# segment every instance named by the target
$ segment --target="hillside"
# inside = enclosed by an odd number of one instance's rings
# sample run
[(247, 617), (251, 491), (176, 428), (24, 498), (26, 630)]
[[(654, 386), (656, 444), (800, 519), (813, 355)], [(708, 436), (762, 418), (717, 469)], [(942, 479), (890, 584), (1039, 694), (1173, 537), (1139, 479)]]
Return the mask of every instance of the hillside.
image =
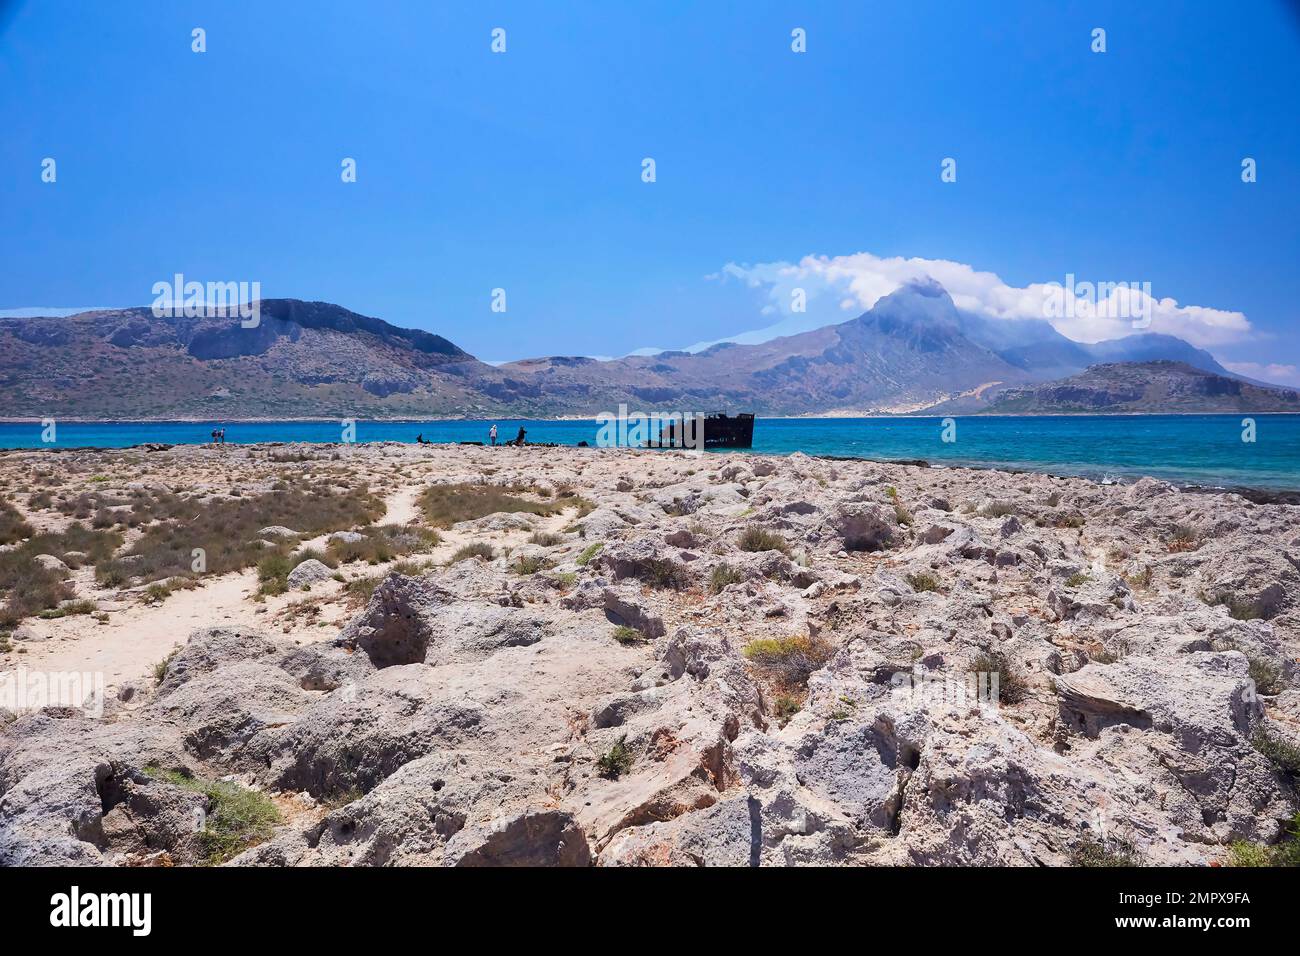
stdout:
[(1210, 373), (1181, 362), (1153, 361), (1101, 364), (1059, 381), (1007, 389), (999, 394), (984, 410), (990, 413), (1017, 414), (1042, 414), (1080, 412), (1100, 413), (1255, 412), (1300, 412), (1300, 395), (1294, 390), (1266, 387), (1223, 375)]
[[(237, 319), (157, 318), (148, 308), (96, 311), (71, 316), (0, 320), (0, 417), (106, 419), (361, 418), (595, 415), (627, 403), (632, 409), (685, 411), (746, 410), (769, 416), (911, 412), (950, 401), (953, 411), (978, 411), (1007, 390), (1075, 374), (1100, 361), (1174, 359), (1236, 383), (1210, 355), (1170, 336), (1143, 334), (1091, 345), (1070, 341), (1044, 320), (995, 320), (961, 312), (938, 282), (905, 285), (850, 321), (752, 345), (721, 343), (699, 352), (671, 352), (607, 360), (557, 355), (490, 366), (439, 335), (400, 327), (327, 303), (287, 299), (263, 300), (260, 326), (244, 329)], [(1028, 392), (1017, 392), (1016, 402), (1034, 404)]]

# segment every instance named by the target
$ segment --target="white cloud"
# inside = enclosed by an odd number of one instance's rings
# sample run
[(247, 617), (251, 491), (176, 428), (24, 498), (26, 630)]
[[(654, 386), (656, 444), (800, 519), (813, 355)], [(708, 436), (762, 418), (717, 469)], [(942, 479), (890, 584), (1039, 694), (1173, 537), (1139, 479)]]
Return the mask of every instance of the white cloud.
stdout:
[[(1073, 278), (1074, 296), (1067, 295), (1068, 277), (1017, 287), (1008, 285), (998, 275), (954, 261), (896, 257), (882, 258), (865, 252), (846, 256), (806, 256), (797, 263), (781, 262), (739, 265), (731, 262), (711, 278), (735, 278), (767, 293), (766, 313), (771, 309), (783, 319), (772, 325), (733, 337), (727, 341), (758, 342), (844, 320), (842, 311), (864, 311), (909, 281), (930, 277), (942, 284), (960, 309), (999, 319), (1046, 319), (1062, 334), (1076, 341), (1091, 343), (1146, 331), (1172, 334), (1202, 348), (1241, 341), (1251, 334), (1251, 324), (1243, 313), (1193, 305), (1180, 305), (1173, 297), (1157, 298), (1132, 277), (1078, 276)], [(793, 290), (804, 289), (809, 303), (807, 313), (790, 312)], [(842, 314), (829, 318), (832, 304)]]
[(1223, 366), (1231, 371), (1243, 376), (1265, 382), (1291, 386), (1300, 386), (1300, 369), (1296, 365), (1272, 363), (1247, 362), (1222, 362)]

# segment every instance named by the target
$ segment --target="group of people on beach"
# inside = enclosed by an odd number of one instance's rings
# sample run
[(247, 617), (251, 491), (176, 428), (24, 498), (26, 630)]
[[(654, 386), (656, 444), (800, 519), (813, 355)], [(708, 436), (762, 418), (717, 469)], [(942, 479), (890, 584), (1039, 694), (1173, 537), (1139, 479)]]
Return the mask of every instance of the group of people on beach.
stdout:
[(225, 428), (213, 429), (211, 433), (212, 443), (215, 444), (225, 444)]
[[(496, 424), (491, 424), (488, 435), (490, 446), (496, 446), (498, 437), (498, 429)], [(525, 445), (526, 430), (521, 426), (516, 437), (513, 441), (508, 443), (520, 446)], [(420, 444), (432, 444), (433, 442), (424, 438), (422, 433), (417, 435), (416, 441)]]

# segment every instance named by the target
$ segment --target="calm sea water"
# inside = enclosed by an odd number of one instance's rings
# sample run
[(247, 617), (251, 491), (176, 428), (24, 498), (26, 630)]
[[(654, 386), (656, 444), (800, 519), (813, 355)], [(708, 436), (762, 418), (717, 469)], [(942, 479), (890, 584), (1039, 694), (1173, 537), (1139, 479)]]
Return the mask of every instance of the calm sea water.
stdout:
[[(1179, 482), (1300, 490), (1300, 415), (1255, 415), (1256, 441), (1244, 442), (1242, 415), (1199, 415), (1195, 416), (1100, 416), (970, 417), (956, 419), (956, 442), (941, 441), (942, 423), (938, 418), (759, 419), (754, 429), (754, 453), (852, 456), (876, 459), (924, 459), (931, 462), (1030, 469), (1056, 474), (1121, 479), (1149, 475)], [(57, 447), (123, 447), (147, 442), (206, 443), (214, 427), (225, 426), (227, 443), (286, 442), (338, 442), (342, 427), (336, 422), (191, 423), (187, 422), (60, 422), (57, 426)], [(490, 420), (357, 422), (357, 441), (415, 441), (417, 434), (436, 442), (486, 440)], [(573, 445), (584, 439), (594, 445), (598, 425), (593, 421), (534, 421), (497, 419), (500, 439), (513, 438), (522, 424), (530, 441)], [(43, 448), (40, 424), (0, 423), (0, 448)]]

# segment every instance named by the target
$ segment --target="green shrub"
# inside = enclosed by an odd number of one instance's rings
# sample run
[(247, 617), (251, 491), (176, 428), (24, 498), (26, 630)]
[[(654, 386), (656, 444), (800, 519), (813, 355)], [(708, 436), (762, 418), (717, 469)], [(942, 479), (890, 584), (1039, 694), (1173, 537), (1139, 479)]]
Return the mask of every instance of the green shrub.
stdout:
[(430, 551), (440, 543), (441, 539), (437, 532), (431, 529), (413, 525), (386, 524), (361, 528), (357, 533), (365, 536), (362, 540), (349, 542), (337, 538), (330, 541), (329, 550), (340, 562), (349, 563), (361, 561), (372, 565), (386, 563), (398, 557)]
[(205, 574), (221, 574), (260, 564), (270, 550), (278, 554), (286, 550), (289, 543), (282, 540), (269, 547), (261, 543), (256, 532), (267, 526), (286, 526), (306, 537), (367, 523), (384, 512), (384, 504), (362, 485), (342, 492), (324, 481), (259, 495), (214, 501), (183, 500), (176, 506), (180, 514), (149, 527), (127, 552), (133, 561), (112, 560), (97, 566), (102, 574), (112, 570), (128, 579), (137, 578), (147, 581), (178, 577), (193, 578), (193, 549), (202, 548), (205, 556)]
[(998, 690), (999, 702), (1007, 704), (1017, 704), (1028, 696), (1028, 686), (1016, 671), (1012, 669), (1007, 660), (1001, 654), (980, 653), (972, 664), (971, 671), (976, 674), (996, 674), (998, 678)]
[(737, 540), (737, 545), (742, 551), (754, 553), (768, 551), (778, 551), (788, 554), (789, 546), (786, 540), (779, 534), (765, 530), (755, 525), (750, 525), (742, 532)]
[(357, 578), (349, 581), (345, 584), (344, 591), (353, 606), (359, 606), (367, 603), (377, 587), (383, 579), (383, 575), (371, 575)]
[(535, 532), (529, 539), (530, 543), (538, 546), (547, 547), (552, 547), (563, 543), (564, 539), (562, 535), (549, 532)]
[(471, 558), (482, 558), (486, 560), (492, 560), (496, 555), (491, 545), (483, 542), (476, 542), (462, 547), (453, 554), (450, 560), (452, 564)]
[(1090, 575), (1086, 572), (1076, 572), (1065, 579), (1064, 586), (1070, 588), (1077, 588), (1083, 585), (1090, 579)]
[(597, 771), (600, 776), (615, 780), (631, 770), (634, 760), (632, 753), (626, 745), (626, 735), (622, 735), (610, 749), (597, 760)]
[(98, 608), (94, 601), (87, 599), (64, 602), (57, 607), (40, 611), (38, 616), (44, 619), (55, 619), (70, 616), (93, 614)]
[(752, 640), (742, 652), (759, 673), (781, 689), (787, 691), (806, 688), (810, 676), (827, 662), (835, 652), (835, 648), (823, 639), (809, 636), (793, 636), (784, 638)]
[(153, 666), (153, 675), (156, 682), (160, 683), (165, 679), (168, 667), (180, 652), (181, 648), (179, 646), (172, 649), (165, 658)]
[(527, 576), (552, 567), (554, 563), (539, 555), (528, 555), (519, 557), (511, 566), (511, 570), (517, 574)]
[(784, 726), (792, 717), (800, 711), (801, 705), (797, 697), (791, 694), (785, 693), (777, 696), (773, 705), (773, 714), (777, 719), (780, 725)]
[(1194, 528), (1185, 524), (1175, 524), (1166, 542), (1167, 550), (1172, 553), (1191, 551), (1197, 549), (1201, 544), (1200, 533)]
[(220, 865), (246, 850), (268, 840), (281, 820), (280, 813), (268, 796), (230, 781), (205, 780), (151, 766), (145, 769), (146, 774), (170, 784), (202, 795), (207, 799), (206, 814), (199, 839), (208, 865)]
[(35, 533), (33, 528), (9, 502), (0, 500), (0, 545), (7, 545), (28, 538)]
[(645, 562), (639, 571), (637, 577), (655, 588), (665, 590), (684, 590), (688, 584), (688, 579), (684, 568), (670, 559), (656, 558)]
[(576, 564), (581, 567), (587, 566), (592, 559), (601, 552), (604, 546), (604, 542), (598, 542), (590, 545), (581, 552), (576, 560)]
[(906, 579), (915, 592), (936, 592), (940, 591), (940, 582), (936, 575), (925, 571), (912, 574), (907, 574)]
[(1252, 735), (1251, 742), (1255, 749), (1273, 763), (1276, 768), (1292, 778), (1300, 777), (1300, 748), (1261, 725)]
[(709, 589), (711, 593), (717, 594), (732, 584), (739, 583), (745, 579), (741, 573), (726, 563), (720, 563), (712, 569), (709, 581)]
[(1144, 565), (1140, 570), (1130, 575), (1126, 574), (1122, 578), (1131, 589), (1137, 589), (1146, 590), (1151, 587), (1153, 579), (1153, 568), (1149, 565)]
[(1269, 696), (1281, 693), (1286, 688), (1286, 682), (1283, 678), (1282, 667), (1261, 657), (1248, 655), (1249, 669), (1249, 675), (1255, 683), (1258, 693)]
[(461, 521), (473, 520), (497, 513), (526, 513), (541, 516), (549, 516), (559, 513), (579, 499), (567, 499), (556, 502), (543, 502), (524, 498), (518, 493), (527, 490), (517, 486), (502, 486), (483, 484), (456, 483), (431, 486), (420, 495), (419, 504), (426, 522), (434, 527), (447, 528)]
[(1131, 841), (1118, 837), (1106, 838), (1099, 840), (1086, 835), (1071, 851), (1071, 865), (1076, 867), (1099, 868), (1137, 867), (1144, 865), (1143, 859)]
[(620, 644), (625, 646), (629, 646), (645, 642), (647, 638), (643, 632), (629, 626), (623, 625), (616, 627), (613, 633), (614, 640)]
[(294, 566), (289, 556), (277, 552), (266, 556), (259, 561), (257, 565), (258, 578), (260, 583), (259, 594), (264, 595), (276, 595), (284, 593), (288, 590), (288, 576)]
[(1229, 846), (1228, 865), (1234, 867), (1293, 867), (1300, 866), (1300, 812), (1296, 812), (1285, 826), (1282, 839), (1276, 844), (1272, 846), (1244, 841), (1237, 841)]

